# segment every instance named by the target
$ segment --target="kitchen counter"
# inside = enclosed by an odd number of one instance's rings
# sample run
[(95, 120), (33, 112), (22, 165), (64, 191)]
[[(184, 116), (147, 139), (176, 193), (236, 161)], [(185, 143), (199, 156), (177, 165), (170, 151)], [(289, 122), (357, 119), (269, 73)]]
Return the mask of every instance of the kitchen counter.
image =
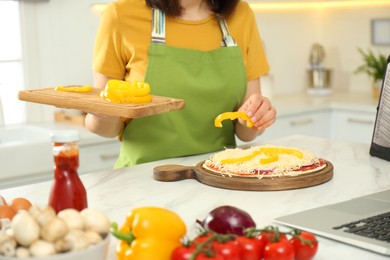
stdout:
[[(390, 162), (369, 156), (369, 145), (331, 140), (304, 136), (295, 135), (266, 141), (270, 144), (294, 147), (307, 150), (333, 163), (334, 167), (334, 178), (328, 182), (317, 186), (301, 189), (281, 191), (239, 191), (216, 188), (202, 184), (193, 179), (176, 182), (159, 182), (153, 179), (153, 170), (154, 166), (169, 164), (193, 165), (209, 157), (209, 154), (170, 159), (143, 164), (118, 170), (101, 171), (81, 176), (88, 193), (89, 207), (104, 210), (109, 216), (111, 220), (122, 224), (127, 214), (132, 208), (152, 205), (167, 208), (176, 212), (183, 218), (187, 225), (189, 237), (193, 237), (195, 230), (195, 220), (204, 218), (209, 211), (218, 206), (225, 205), (231, 205), (241, 208), (251, 214), (259, 227), (270, 225), (275, 217), (323, 205), (342, 201), (370, 193), (382, 191), (390, 188)], [(319, 237), (319, 250), (315, 259), (388, 259), (387, 257), (327, 239)], [(33, 202), (42, 205), (47, 203), (51, 182), (50, 181), (0, 191), (1, 195), (9, 199), (22, 196), (28, 198)], [(112, 238), (110, 246), (109, 259), (114, 259), (114, 247), (116, 239)]]

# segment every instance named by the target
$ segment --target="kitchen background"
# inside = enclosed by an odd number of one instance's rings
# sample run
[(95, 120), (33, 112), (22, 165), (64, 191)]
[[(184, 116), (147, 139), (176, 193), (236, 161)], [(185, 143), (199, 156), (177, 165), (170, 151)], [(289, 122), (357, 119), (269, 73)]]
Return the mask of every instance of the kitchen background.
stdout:
[[(272, 100), (278, 111), (278, 119), (270, 131), (258, 137), (258, 141), (265, 142), (270, 139), (296, 134), (370, 144), (376, 112), (377, 99), (373, 99), (371, 92), (372, 81), (366, 74), (354, 74), (355, 69), (362, 64), (362, 58), (358, 51), (358, 47), (386, 55), (390, 55), (390, 45), (380, 46), (371, 44), (371, 22), (375, 19), (390, 19), (390, 0), (350, 0), (268, 1), (250, 1), (253, 6), (271, 68), (270, 74), (262, 78), (263, 93)], [(80, 174), (112, 169), (120, 149), (120, 142), (115, 138), (103, 138), (89, 132), (82, 125), (82, 116), (79, 125), (59, 124), (54, 122), (54, 113), (61, 109), (50, 106), (20, 101), (17, 96), (19, 90), (36, 88), (53, 87), (59, 85), (92, 85), (92, 56), (95, 34), (99, 24), (100, 16), (95, 4), (103, 0), (0, 0), (0, 98), (3, 104), (4, 119), (0, 109), (0, 188), (14, 186), (52, 179), (53, 169), (50, 136), (51, 130), (71, 128), (80, 131)], [(332, 70), (332, 96), (313, 96), (307, 94), (309, 61), (312, 46), (317, 43), (322, 44), (326, 54), (324, 66)], [(384, 39), (390, 39), (390, 24), (385, 25), (378, 34)], [(66, 111), (79, 115), (80, 111)], [(5, 126), (1, 127), (4, 120)]]
[[(283, 2), (288, 5), (297, 1), (248, 1), (252, 3), (278, 2), (275, 8), (266, 9), (262, 7), (254, 11), (265, 46), (271, 68), (270, 74), (262, 79), (264, 94), (270, 97), (305, 92), (308, 82), (309, 55), (313, 44), (318, 43), (323, 46), (326, 54), (324, 65), (332, 70), (332, 90), (370, 91), (371, 81), (365, 74), (353, 74), (356, 68), (363, 61), (356, 48), (371, 49), (386, 55), (390, 54), (390, 46), (373, 46), (371, 42), (371, 20), (376, 19), (390, 19), (390, 0), (378, 5), (376, 0), (366, 1), (369, 5), (359, 6), (360, 0), (335, 1), (339, 2), (355, 2), (357, 6), (303, 6), (296, 8), (279, 3)], [(16, 94), (19, 89), (39, 88), (59, 85), (92, 84), (92, 55), (95, 33), (99, 23), (100, 15), (93, 7), (100, 0), (20, 0), (22, 52), (21, 56), (24, 72), (24, 79), (20, 80), (20, 86), (8, 86), (5, 82), (0, 87), (15, 88), (13, 96), (3, 97), (5, 122), (12, 122), (12, 112), (15, 112), (15, 106), (26, 106), (26, 122), (52, 121), (55, 108), (42, 105), (21, 102), (17, 100)], [(315, 2), (329, 3), (331, 1), (305, 1), (311, 4)]]

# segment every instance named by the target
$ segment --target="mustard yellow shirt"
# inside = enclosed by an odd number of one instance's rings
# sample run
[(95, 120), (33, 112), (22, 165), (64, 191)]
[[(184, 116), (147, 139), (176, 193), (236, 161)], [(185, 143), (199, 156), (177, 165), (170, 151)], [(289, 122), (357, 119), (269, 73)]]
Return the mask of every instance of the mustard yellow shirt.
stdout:
[[(107, 9), (103, 12), (95, 43), (94, 54), (93, 70), (109, 77), (128, 81), (133, 80), (144, 80), (147, 64), (147, 48), (151, 41), (152, 19), (151, 9), (147, 6), (144, 0), (119, 0), (108, 5)], [(255, 79), (269, 72), (269, 67), (254, 15), (247, 2), (240, 1), (232, 16), (227, 21), (229, 31), (233, 38), (241, 49), (248, 81)], [(187, 48), (206, 51), (221, 48), (222, 33), (215, 15), (211, 15), (205, 19), (197, 21), (187, 21), (166, 16), (166, 44), (174, 47)]]

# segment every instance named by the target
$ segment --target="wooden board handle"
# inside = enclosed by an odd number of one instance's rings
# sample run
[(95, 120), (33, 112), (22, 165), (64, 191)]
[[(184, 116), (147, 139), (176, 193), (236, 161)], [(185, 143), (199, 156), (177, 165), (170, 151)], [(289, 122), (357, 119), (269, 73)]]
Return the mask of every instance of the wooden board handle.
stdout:
[(168, 182), (173, 181), (178, 181), (188, 179), (196, 179), (196, 175), (195, 168), (194, 166), (172, 165), (161, 165), (163, 166), (158, 166), (153, 169), (153, 178), (159, 181), (164, 181)]

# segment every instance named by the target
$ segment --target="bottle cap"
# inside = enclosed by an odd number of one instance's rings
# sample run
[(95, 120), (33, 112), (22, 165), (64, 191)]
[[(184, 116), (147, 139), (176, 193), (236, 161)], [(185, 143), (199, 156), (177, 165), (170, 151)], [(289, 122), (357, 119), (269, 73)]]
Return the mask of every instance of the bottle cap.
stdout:
[(52, 142), (72, 142), (79, 141), (79, 132), (75, 130), (60, 130), (52, 132), (51, 136)]

